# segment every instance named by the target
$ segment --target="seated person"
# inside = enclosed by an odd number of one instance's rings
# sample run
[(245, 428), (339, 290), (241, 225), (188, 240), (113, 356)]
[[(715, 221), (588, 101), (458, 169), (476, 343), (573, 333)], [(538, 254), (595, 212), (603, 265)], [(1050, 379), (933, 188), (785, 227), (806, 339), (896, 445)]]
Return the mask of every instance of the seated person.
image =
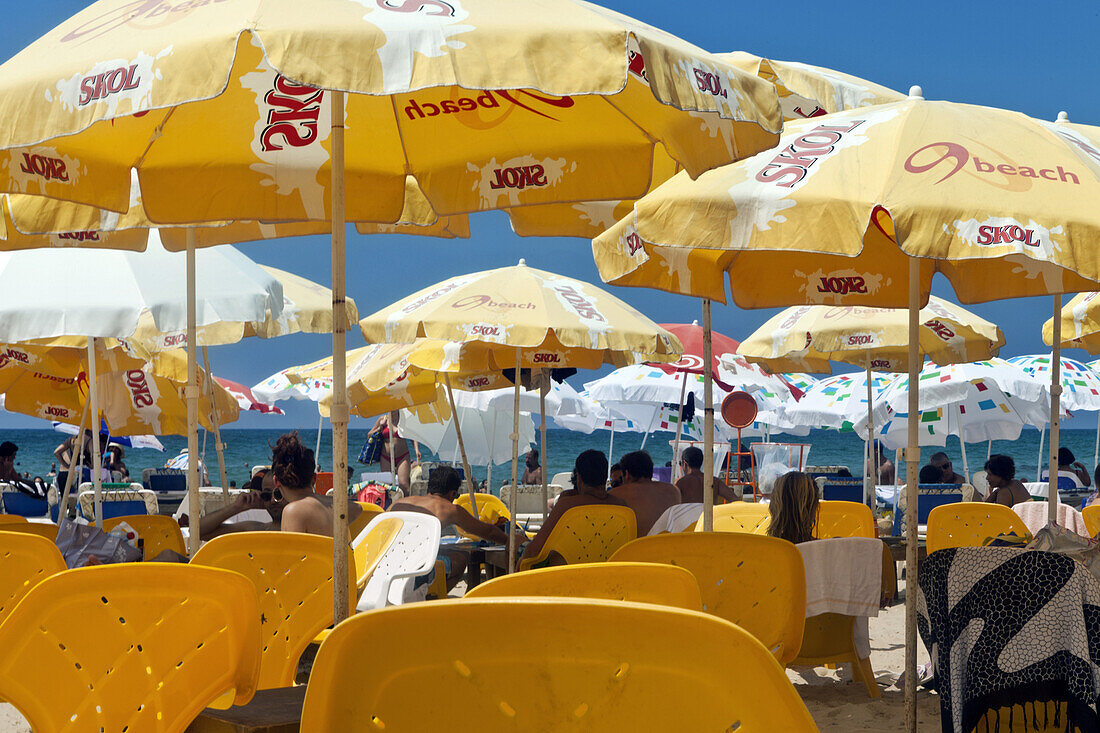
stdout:
[[(549, 516), (534, 538), (527, 544), (520, 559), (533, 558), (539, 555), (548, 537), (565, 511), (574, 507), (590, 505), (606, 505), (629, 506), (624, 500), (609, 493), (606, 489), (608, 473), (607, 458), (601, 451), (590, 449), (583, 452), (577, 457), (571, 479), (574, 488), (562, 492)], [(564, 559), (552, 552), (546, 565), (557, 565), (564, 564)]]
[(620, 463), (616, 463), (611, 466), (609, 472), (609, 487), (613, 489), (621, 485), (624, 480), (622, 467)]
[[(1065, 476), (1073, 478), (1080, 488), (1090, 487), (1091, 483), (1087, 469), (1084, 465), (1076, 461), (1074, 454), (1067, 447), (1060, 447), (1058, 453), (1058, 461), (1059, 465), (1058, 472), (1059, 476)], [(1045, 481), (1049, 480), (1049, 468), (1042, 470), (1040, 481)]]
[(943, 470), (935, 465), (925, 465), (920, 470), (918, 477), (918, 484), (942, 484)]
[[(454, 526), (495, 544), (506, 544), (508, 540), (506, 532), (497, 526), (486, 523), (475, 517), (465, 508), (453, 502), (461, 493), (462, 481), (456, 468), (444, 465), (435, 468), (430, 474), (426, 495), (407, 496), (396, 501), (387, 511), (409, 511), (425, 513), (436, 517), (444, 529)], [(465, 571), (468, 558), (467, 553), (455, 548), (440, 548), (438, 559), (444, 563), (447, 576), (447, 589), (452, 589), (462, 577)]]
[(1015, 479), (1015, 467), (1013, 459), (1006, 455), (997, 454), (990, 457), (985, 466), (990, 491), (985, 500), (986, 502), (997, 503), (1010, 507), (1018, 503), (1031, 501), (1031, 496), (1021, 482)]
[(954, 472), (951, 461), (945, 452), (937, 452), (931, 456), (929, 465), (939, 468), (941, 472), (941, 480), (934, 483), (949, 484), (963, 484), (966, 480), (964, 477)]
[(774, 483), (769, 506), (770, 524), (767, 531), (768, 536), (784, 539), (796, 544), (813, 540), (819, 505), (817, 486), (810, 475), (799, 471), (791, 471), (779, 477)]
[(637, 523), (637, 536), (646, 536), (656, 520), (671, 506), (681, 504), (681, 492), (677, 487), (669, 483), (653, 480), (653, 463), (649, 454), (642, 449), (624, 455), (620, 461), (623, 473), (623, 484), (610, 490), (610, 494), (623, 500), (635, 512)]
[(41, 499), (46, 497), (48, 487), (41, 477), (37, 477), (32, 481), (27, 477), (22, 475), (14, 468), (18, 447), (12, 441), (4, 441), (0, 446), (0, 482), (10, 484), (20, 492)]
[(530, 449), (525, 456), (525, 465), (522, 477), (521, 483), (525, 485), (534, 485), (542, 483), (542, 468), (539, 461), (539, 451), (535, 449)]
[[(694, 445), (683, 450), (681, 464), (685, 474), (675, 483), (680, 492), (682, 503), (702, 503), (704, 479), (702, 468), (704, 458), (703, 451)], [(741, 498), (720, 479), (715, 477), (712, 483), (712, 487), (715, 504), (719, 496), (727, 502), (736, 501)]]
[(891, 485), (895, 483), (895, 466), (885, 454), (883, 444), (877, 440), (874, 443), (874, 452), (877, 459), (878, 467), (878, 472), (877, 476), (872, 475), (878, 485)]

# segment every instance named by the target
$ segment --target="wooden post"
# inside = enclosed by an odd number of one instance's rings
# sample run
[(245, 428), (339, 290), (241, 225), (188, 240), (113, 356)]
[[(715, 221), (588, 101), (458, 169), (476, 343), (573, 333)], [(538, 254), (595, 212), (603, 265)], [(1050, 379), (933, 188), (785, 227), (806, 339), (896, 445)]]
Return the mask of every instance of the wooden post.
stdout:
[(343, 91), (331, 91), (331, 191), (332, 306), (333, 366), (333, 399), (330, 411), (333, 445), (333, 506), (334, 570), (334, 622), (339, 623), (348, 616), (351, 602), (346, 583), (341, 581), (348, 576), (350, 541), (348, 528), (347, 453), (349, 413), (347, 401), (346, 359), (346, 334), (347, 322), (345, 296), (345, 204), (344, 177), (345, 153), (344, 147), (345, 97)]
[(187, 419), (188, 468), (187, 473), (189, 527), (190, 529), (188, 547), (191, 557), (200, 547), (200, 516), (201, 512), (197, 425), (198, 404), (196, 330), (195, 254), (196, 240), (194, 228), (188, 227), (186, 231), (186, 302), (187, 384), (185, 388)]
[(703, 530), (707, 532), (713, 531), (713, 507), (714, 503), (713, 488), (713, 449), (714, 415), (712, 393), (712, 348), (711, 303), (710, 299), (704, 299), (702, 304), (703, 322), (704, 413), (704, 461), (703, 492)]
[(512, 530), (509, 534), (508, 543), (508, 573), (515, 572), (517, 562), (516, 551), (517, 535), (514, 528), (519, 525), (517, 512), (518, 500), (518, 470), (519, 412), (521, 369), (521, 349), (517, 346), (515, 358), (513, 421), (513, 428), (511, 436), (513, 448), (511, 480), (511, 492), (509, 509), (511, 516)]
[(96, 526), (102, 528), (103, 524), (102, 501), (101, 458), (99, 437), (100, 433), (100, 422), (98, 406), (97, 372), (95, 338), (89, 336), (87, 340), (89, 392), (89, 400), (92, 423), (94, 427), (92, 431), (92, 464), (94, 495), (94, 515)]
[(230, 497), (224, 455), (224, 444), (221, 439), (220, 432), (220, 413), (216, 402), (213, 376), (210, 367), (207, 345), (201, 347), (206, 374), (207, 394), (210, 405), (210, 417), (215, 437), (215, 446), (219, 470), (219, 475), (223, 492), (223, 498), (228, 506)]
[(70, 495), (77, 469), (78, 456), (82, 456), (84, 433), (86, 428), (89, 411), (89, 401), (86, 400), (82, 411), (82, 415), (77, 434), (75, 437), (66, 479), (66, 483), (59, 507), (58, 524), (63, 516), (67, 513), (67, 502)]
[(1053, 320), (1053, 346), (1051, 363), (1051, 402), (1048, 481), (1048, 521), (1056, 524), (1058, 497), (1058, 461), (1060, 414), (1060, 396), (1062, 392), (1061, 379), (1061, 318), (1062, 298), (1061, 293), (1053, 296), (1054, 315)]
[(462, 436), (459, 417), (453, 395), (449, 373), (444, 373), (444, 380), (446, 392), (456, 432), (456, 436), (465, 472), (472, 515), (479, 519), (479, 512), (476, 500), (475, 484), (472, 473), (471, 467), (468, 461)]
[(548, 478), (547, 474), (548, 464), (545, 410), (545, 399), (550, 387), (550, 373), (549, 369), (543, 369), (544, 380), (540, 387), (540, 438), (542, 493), (542, 521), (545, 525), (547, 518), (548, 492)]
[(906, 452), (906, 530), (905, 687), (904, 694), (907, 733), (916, 733), (917, 727), (916, 692), (916, 667), (917, 639), (916, 618), (918, 587), (917, 549), (918, 483), (920, 452), (918, 443), (919, 395), (919, 376), (921, 368), (919, 341), (920, 273), (918, 259), (911, 256), (909, 260), (908, 325), (909, 347), (908, 412), (908, 444)]
[[(872, 378), (870, 352), (868, 352), (866, 364), (867, 418), (868, 441), (870, 458), (869, 465), (870, 470), (865, 472), (864, 479), (864, 503), (867, 503), (869, 498), (875, 496), (875, 487), (878, 482), (878, 453), (875, 446), (874, 431)], [(877, 501), (871, 504), (877, 508)]]

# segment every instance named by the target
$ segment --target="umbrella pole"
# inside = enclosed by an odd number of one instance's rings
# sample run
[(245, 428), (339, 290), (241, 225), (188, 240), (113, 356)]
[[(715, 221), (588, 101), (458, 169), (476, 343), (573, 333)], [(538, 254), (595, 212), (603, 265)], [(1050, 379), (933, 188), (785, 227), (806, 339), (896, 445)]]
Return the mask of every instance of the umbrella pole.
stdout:
[(542, 463), (541, 469), (542, 489), (542, 500), (541, 504), (542, 514), (542, 523), (545, 524), (547, 519), (548, 491), (548, 479), (547, 472), (548, 464), (545, 407), (545, 399), (549, 388), (550, 374), (549, 370), (543, 369), (544, 382), (540, 387), (540, 443)]
[(615, 430), (614, 430), (616, 419), (614, 418), (609, 419), (610, 424), (609, 433), (610, 431), (609, 446), (608, 461), (610, 466), (613, 462), (613, 450)]
[(966, 445), (963, 436), (961, 405), (956, 405), (957, 418), (957, 430), (961, 448), (964, 472), (966, 483), (970, 482)]
[(196, 238), (194, 229), (189, 227), (186, 231), (186, 318), (187, 384), (185, 390), (187, 414), (187, 436), (188, 458), (187, 480), (188, 494), (189, 539), (189, 553), (192, 557), (198, 549), (201, 542), (200, 531), (201, 507), (199, 485), (200, 481), (198, 455), (197, 422), (198, 400), (197, 373), (195, 265)]
[(1051, 383), (1051, 403), (1049, 453), (1048, 500), (1048, 522), (1056, 523), (1058, 498), (1058, 462), (1061, 384), (1061, 319), (1062, 297), (1060, 293), (1053, 297), (1054, 314), (1053, 321), (1053, 341)]
[[(870, 355), (868, 355), (866, 362), (867, 419), (868, 440), (870, 459), (870, 470), (864, 473), (864, 503), (866, 504), (870, 497), (874, 496), (875, 486), (878, 482), (878, 455), (874, 442), (874, 427), (872, 403), (872, 380)], [(873, 506), (877, 506), (877, 501)]]
[[(640, 450), (644, 450), (647, 439), (653, 428), (657, 416), (660, 411), (662, 406), (659, 403), (654, 409), (652, 416), (642, 440)], [(1097, 430), (1100, 430), (1099, 426)]]
[(319, 419), (316, 443), (315, 451), (315, 455), (317, 458), (318, 470), (320, 470), (320, 465), (319, 461), (321, 440), (323, 425), (323, 415), (319, 415)]
[(494, 455), (496, 425), (498, 416), (498, 411), (492, 410), (492, 422), (490, 434), (489, 449), (489, 454), (487, 468), (486, 493), (492, 493), (492, 474)]
[(673, 466), (671, 475), (673, 484), (679, 477), (679, 451), (683, 422), (683, 410), (686, 392), (687, 380), (687, 372), (679, 372), (682, 380), (682, 385), (677, 418), (677, 429), (674, 443)]
[(920, 453), (918, 441), (919, 393), (919, 374), (921, 366), (919, 348), (919, 319), (920, 281), (919, 260), (912, 256), (909, 261), (909, 280), (908, 329), (909, 345), (908, 408), (908, 444), (906, 452), (907, 470), (905, 491), (906, 495), (906, 549), (905, 686), (904, 695), (907, 732), (913, 733), (917, 732), (916, 687), (916, 667), (917, 637), (916, 620), (918, 585), (917, 537), (918, 499), (917, 483), (919, 471)]
[[(1037, 464), (1036, 481), (1041, 480), (1043, 454), (1045, 433), (1046, 431), (1046, 426), (1044, 423), (1041, 427), (1040, 443)], [(1100, 426), (1098, 426), (1098, 434), (1100, 434)]]
[(344, 145), (345, 99), (343, 91), (331, 91), (331, 203), (333, 398), (330, 413), (333, 448), (333, 490), (334, 579), (340, 579), (334, 584), (334, 622), (338, 623), (348, 616), (351, 602), (348, 592), (348, 584), (342, 580), (349, 574), (349, 549), (347, 471), (347, 445), (349, 410), (347, 402), (346, 359), (346, 333), (347, 323), (345, 293), (345, 198), (344, 181), (345, 149)]
[(102, 528), (103, 524), (102, 497), (101, 460), (99, 434), (100, 424), (98, 402), (95, 338), (89, 337), (87, 341), (87, 346), (89, 365), (88, 373), (89, 383), (89, 398), (91, 417), (95, 427), (92, 431), (92, 462), (94, 497), (94, 515), (97, 528)]
[(461, 432), (459, 418), (454, 399), (449, 374), (444, 373), (445, 387), (449, 405), (451, 410), (453, 423), (455, 427), (458, 446), (460, 452), (465, 473), (470, 500), (471, 512), (475, 518), (479, 518), (479, 511), (477, 505), (475, 493), (475, 486), (471, 469), (467, 457)]
[(704, 466), (703, 489), (703, 530), (707, 532), (713, 531), (713, 509), (714, 499), (713, 492), (714, 464), (713, 447), (714, 415), (712, 399), (712, 341), (711, 318), (711, 300), (703, 299), (703, 317), (704, 415)]
[(512, 522), (513, 530), (509, 532), (508, 545), (508, 572), (513, 573), (516, 569), (516, 548), (517, 536), (513, 528), (518, 525), (517, 505), (518, 483), (518, 442), (520, 389), (521, 351), (517, 346), (516, 351), (513, 416), (513, 428), (511, 436), (513, 449), (512, 454), (511, 487), (510, 505), (509, 510)]
[(210, 405), (211, 413), (210, 417), (215, 438), (215, 446), (217, 457), (223, 497), (228, 505), (229, 499), (229, 490), (224, 455), (224, 444), (221, 439), (220, 430), (220, 416), (215, 397), (213, 377), (211, 373), (207, 345), (201, 347), (206, 374), (207, 394)]
[(1098, 412), (1098, 416), (1096, 436), (1096, 444), (1094, 454), (1094, 465), (1100, 465), (1100, 412)]
[(77, 457), (83, 454), (83, 442), (84, 432), (86, 428), (89, 410), (89, 402), (85, 401), (77, 436), (75, 437), (66, 479), (66, 483), (59, 507), (58, 518), (58, 524), (67, 513), (68, 499), (70, 495), (76, 472)]

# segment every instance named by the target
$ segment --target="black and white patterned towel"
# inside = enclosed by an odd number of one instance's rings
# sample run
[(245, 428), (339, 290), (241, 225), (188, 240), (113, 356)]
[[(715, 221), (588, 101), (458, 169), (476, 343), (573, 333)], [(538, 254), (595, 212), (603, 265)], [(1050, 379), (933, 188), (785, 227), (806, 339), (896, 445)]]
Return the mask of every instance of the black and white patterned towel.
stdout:
[[(1097, 703), (1100, 698), (1100, 583), (1086, 568), (1068, 557), (1054, 553), (987, 547), (941, 550), (930, 555), (919, 568), (918, 629), (932, 659), (941, 698), (941, 720), (944, 733), (970, 733), (984, 716), (1024, 716), (1011, 730), (1040, 730), (1050, 724), (1069, 731), (1100, 731)], [(1046, 719), (1052, 715), (1065, 720)]]

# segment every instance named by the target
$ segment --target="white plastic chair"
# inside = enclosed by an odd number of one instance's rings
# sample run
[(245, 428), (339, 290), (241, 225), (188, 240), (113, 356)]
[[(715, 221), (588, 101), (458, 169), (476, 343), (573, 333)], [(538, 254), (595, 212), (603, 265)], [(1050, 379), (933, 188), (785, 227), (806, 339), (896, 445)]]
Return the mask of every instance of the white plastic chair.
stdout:
[(559, 472), (552, 477), (550, 484), (556, 485), (566, 489), (572, 488), (571, 480), (572, 472)]
[[(382, 521), (400, 519), (401, 527), (379, 561), (364, 588), (357, 605), (358, 612), (382, 608), (388, 605), (399, 605), (417, 599), (413, 589), (416, 578), (433, 571), (440, 547), (441, 525), (438, 519), (431, 515), (417, 512), (389, 511), (377, 515), (360, 533), (353, 542), (353, 547), (357, 547), (365, 538), (375, 524)], [(428, 586), (425, 582), (422, 586), (421, 601), (426, 594)]]

